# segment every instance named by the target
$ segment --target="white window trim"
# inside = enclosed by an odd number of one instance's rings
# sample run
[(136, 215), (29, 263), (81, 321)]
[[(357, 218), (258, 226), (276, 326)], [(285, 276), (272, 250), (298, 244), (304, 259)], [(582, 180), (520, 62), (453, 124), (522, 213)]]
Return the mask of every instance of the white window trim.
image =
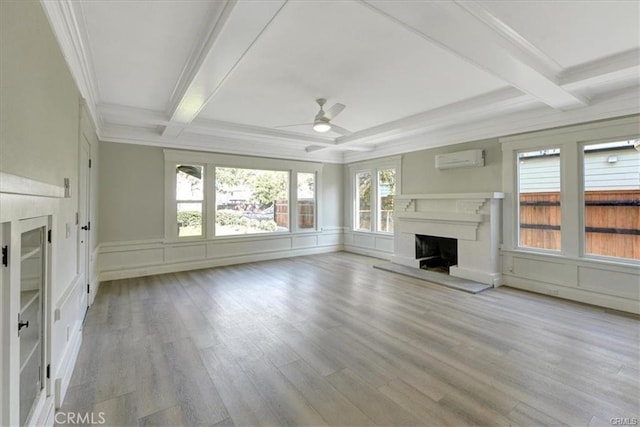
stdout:
[[(564, 211), (564, 201), (565, 197), (564, 188), (565, 180), (563, 174), (563, 159), (564, 153), (562, 148), (555, 146), (534, 146), (536, 147), (524, 148), (514, 150), (513, 157), (513, 183), (514, 195), (513, 199), (514, 207), (514, 227), (512, 231), (514, 238), (513, 245), (515, 249), (534, 253), (556, 255), (563, 254), (564, 243), (562, 240), (564, 235), (563, 231)], [(520, 153), (541, 150), (554, 149), (560, 148), (560, 152), (559, 156), (560, 162), (560, 195), (561, 221), (560, 225), (561, 229), (561, 250), (555, 250), (524, 246), (520, 246), (520, 206), (519, 201), (520, 197), (519, 186), (519, 161), (518, 156)]]
[[(386, 169), (395, 169), (395, 175), (396, 183), (395, 196), (402, 194), (401, 177), (401, 164), (402, 156), (394, 156), (389, 158), (365, 161), (348, 165), (350, 182), (349, 187), (351, 199), (351, 203), (349, 203), (350, 215), (350, 231), (354, 233), (375, 234), (385, 236), (393, 236), (394, 232), (386, 232), (378, 231), (377, 216), (378, 218), (378, 171)], [(357, 190), (356, 179), (357, 173), (370, 172), (372, 177), (372, 181), (371, 198), (370, 202), (372, 210), (371, 215), (371, 230), (364, 230), (356, 228), (358, 221), (356, 217), (357, 213)]]
[[(322, 177), (323, 164), (319, 163), (243, 156), (164, 149), (165, 171), (165, 234), (164, 242), (168, 243), (213, 240), (230, 240), (255, 237), (266, 237), (278, 235), (318, 233), (321, 229), (322, 219), (320, 215), (321, 211)], [(222, 167), (282, 171), (289, 172), (289, 230), (281, 232), (215, 236), (215, 167)], [(175, 169), (177, 164), (185, 164), (204, 165), (205, 171), (203, 210), (203, 236), (178, 237), (176, 228), (177, 218)], [(316, 178), (315, 189), (315, 221), (314, 228), (304, 229), (299, 229), (297, 222), (298, 209), (297, 204), (297, 172), (314, 173)]]
[[(638, 138), (638, 117), (634, 116), (602, 122), (598, 122), (557, 129), (552, 129), (523, 135), (501, 138), (503, 157), (503, 188), (505, 195), (503, 206), (503, 251), (537, 254), (574, 260), (592, 261), (602, 264), (629, 266), (640, 266), (640, 261), (628, 259), (585, 254), (584, 211), (584, 188), (582, 151), (585, 144), (633, 139)], [(517, 152), (536, 150), (541, 148), (560, 147), (561, 184), (561, 251), (548, 251), (535, 248), (519, 247), (518, 220)]]

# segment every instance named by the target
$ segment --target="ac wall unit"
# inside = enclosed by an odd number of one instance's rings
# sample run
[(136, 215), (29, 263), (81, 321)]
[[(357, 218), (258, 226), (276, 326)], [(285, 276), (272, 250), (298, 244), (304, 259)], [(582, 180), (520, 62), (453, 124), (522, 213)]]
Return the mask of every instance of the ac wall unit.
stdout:
[(485, 165), (484, 160), (484, 152), (480, 149), (469, 150), (437, 155), (435, 157), (435, 167), (441, 170), (446, 169), (470, 167), (482, 167)]

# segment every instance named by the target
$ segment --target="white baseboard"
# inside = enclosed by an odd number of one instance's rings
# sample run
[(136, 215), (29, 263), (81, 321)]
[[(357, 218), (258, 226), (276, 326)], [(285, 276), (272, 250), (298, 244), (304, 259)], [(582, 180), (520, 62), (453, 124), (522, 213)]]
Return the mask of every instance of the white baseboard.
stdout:
[(343, 250), (343, 245), (331, 245), (309, 248), (285, 250), (244, 255), (192, 261), (185, 261), (177, 263), (172, 263), (152, 264), (141, 266), (111, 270), (101, 271), (99, 275), (99, 281), (115, 280), (184, 271), (224, 266), (237, 264), (254, 262), (308, 255), (335, 252)]
[(31, 418), (30, 426), (38, 426), (36, 427), (46, 426), (46, 427), (54, 425), (54, 418), (55, 412), (54, 403), (52, 397), (48, 395), (43, 401), (41, 406), (37, 406), (34, 410), (35, 411)]
[(393, 254), (391, 253), (381, 251), (373, 249), (365, 248), (360, 247), (351, 245), (344, 245), (344, 251), (358, 254), (372, 257), (377, 258), (388, 261), (392, 258)]
[(61, 407), (63, 401), (67, 391), (82, 343), (82, 329), (78, 329), (75, 333), (66, 349), (66, 351), (62, 358), (60, 366), (54, 380), (54, 388), (55, 408), (57, 409)]
[(575, 301), (612, 309), (638, 314), (640, 314), (640, 305), (637, 300), (596, 293), (575, 288), (556, 285), (518, 277), (503, 273), (503, 284), (510, 287), (529, 291)]
[(494, 286), (495, 287), (502, 285), (502, 273), (491, 273), (482, 271), (463, 268), (456, 266), (451, 266), (449, 273), (452, 276), (460, 278), (474, 281)]

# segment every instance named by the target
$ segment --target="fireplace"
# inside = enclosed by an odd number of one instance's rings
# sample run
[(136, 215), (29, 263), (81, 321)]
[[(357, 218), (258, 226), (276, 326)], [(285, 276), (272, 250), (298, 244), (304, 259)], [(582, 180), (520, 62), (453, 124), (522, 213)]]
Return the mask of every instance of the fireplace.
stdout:
[(457, 265), (457, 239), (444, 237), (416, 234), (415, 239), (416, 257), (419, 261), (419, 267), (422, 269), (442, 272), (448, 274), (451, 266)]
[(483, 193), (413, 194), (402, 194), (395, 197), (394, 253), (391, 262), (417, 268), (431, 268), (431, 264), (440, 264), (437, 268), (448, 271), (449, 275), (495, 286), (500, 286), (502, 278), (499, 262), (499, 248), (501, 233), (501, 202), (504, 197), (503, 193)]

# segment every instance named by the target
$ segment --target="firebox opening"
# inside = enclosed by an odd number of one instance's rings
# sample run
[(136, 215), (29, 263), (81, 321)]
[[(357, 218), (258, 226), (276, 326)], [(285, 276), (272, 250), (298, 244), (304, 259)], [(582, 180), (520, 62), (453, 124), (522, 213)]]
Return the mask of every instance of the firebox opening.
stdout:
[(457, 239), (443, 237), (424, 235), (415, 235), (416, 259), (420, 260), (420, 268), (422, 269), (448, 273), (451, 266), (457, 265)]

